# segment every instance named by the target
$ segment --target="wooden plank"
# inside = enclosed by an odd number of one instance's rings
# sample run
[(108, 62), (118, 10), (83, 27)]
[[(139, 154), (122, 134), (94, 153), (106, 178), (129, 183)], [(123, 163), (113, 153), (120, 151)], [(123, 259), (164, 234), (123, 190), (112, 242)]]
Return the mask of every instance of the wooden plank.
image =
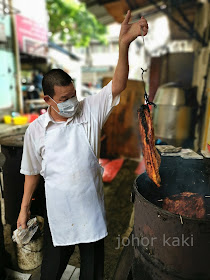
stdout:
[(116, 22), (120, 23), (124, 20), (124, 16), (129, 8), (129, 7), (126, 1), (125, 0), (121, 0), (119, 1), (115, 1), (107, 3), (104, 4), (104, 6), (110, 15), (114, 18)]
[(79, 280), (80, 272), (80, 268), (76, 268), (74, 271), (73, 275), (71, 276), (70, 280)]
[(76, 269), (76, 267), (69, 265), (68, 264), (62, 276), (61, 280), (67, 280), (71, 279), (71, 278), (73, 274)]
[[(103, 128), (102, 136), (104, 135), (106, 136), (101, 144), (101, 157), (104, 158), (119, 157), (121, 156), (133, 158), (139, 158), (141, 150), (140, 145), (140, 138), (138, 124), (137, 110), (139, 109), (140, 105), (144, 103), (144, 83), (140, 81), (132, 80), (128, 80), (127, 84), (127, 88), (122, 92), (120, 100), (120, 104), (114, 108), (110, 116), (105, 124)], [(112, 78), (103, 78), (103, 85), (106, 85)]]

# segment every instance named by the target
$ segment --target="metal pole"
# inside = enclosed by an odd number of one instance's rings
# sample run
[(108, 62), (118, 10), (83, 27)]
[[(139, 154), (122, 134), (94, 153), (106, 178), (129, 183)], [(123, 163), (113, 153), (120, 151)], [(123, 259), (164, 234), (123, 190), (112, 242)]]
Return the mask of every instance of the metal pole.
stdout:
[[(0, 180), (1, 188), (0, 195), (1, 211), (1, 216), (0, 218), (3, 225), (7, 224), (6, 223), (5, 212), (5, 208), (4, 193), (4, 186), (3, 175), (3, 171), (2, 169), (3, 163), (2, 166), (0, 164)], [(1, 152), (1, 144), (0, 146), (0, 154)]]
[[(21, 88), (21, 66), (19, 48), (17, 36), (16, 25), (15, 17), (14, 13), (11, 13), (11, 19), (12, 31), (13, 35), (12, 37), (14, 48), (15, 59), (16, 69), (16, 85), (17, 99), (17, 103), (18, 111), (22, 114), (24, 111), (23, 100), (23, 96)], [(12, 7), (12, 0), (8, 0), (8, 2), (11, 9)]]

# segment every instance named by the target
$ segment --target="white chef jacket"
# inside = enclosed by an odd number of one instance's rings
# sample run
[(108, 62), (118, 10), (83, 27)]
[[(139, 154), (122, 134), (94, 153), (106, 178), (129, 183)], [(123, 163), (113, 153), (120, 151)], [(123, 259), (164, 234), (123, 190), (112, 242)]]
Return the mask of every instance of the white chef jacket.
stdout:
[[(88, 121), (84, 124), (85, 131), (90, 144), (97, 158), (99, 158), (100, 152), (100, 143), (101, 129), (110, 114), (113, 107), (119, 104), (120, 100), (120, 95), (113, 100), (112, 91), (112, 80), (107, 85), (103, 87), (101, 91), (95, 95), (86, 98), (80, 102), (79, 120), (84, 120)], [(67, 122), (55, 122), (50, 115), (48, 110), (46, 113), (42, 115), (30, 124), (26, 131), (24, 139), (24, 143), (20, 174), (29, 175), (34, 175), (41, 174), (43, 177), (44, 167), (44, 162), (45, 148), (44, 144), (45, 134), (46, 130), (51, 129), (58, 125), (63, 125)], [(72, 121), (73, 124), (75, 119), (70, 118), (66, 121), (68, 122)]]

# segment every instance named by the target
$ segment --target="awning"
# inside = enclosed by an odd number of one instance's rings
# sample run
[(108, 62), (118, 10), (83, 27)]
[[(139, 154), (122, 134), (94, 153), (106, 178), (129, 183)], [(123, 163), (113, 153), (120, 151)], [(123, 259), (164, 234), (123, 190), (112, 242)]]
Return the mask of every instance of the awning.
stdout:
[[(21, 51), (20, 56), (22, 65), (23, 64), (29, 64), (33, 66), (39, 64), (46, 64), (47, 62), (47, 58), (48, 56), (45, 57), (39, 56), (23, 53)], [(49, 55), (49, 49), (53, 49), (59, 52), (59, 53), (67, 55), (69, 58), (75, 61), (80, 61), (80, 58), (71, 52), (70, 52), (58, 45), (52, 42), (48, 42), (47, 52)]]
[(21, 64), (30, 64), (32, 65), (43, 64), (47, 63), (47, 58), (45, 57), (34, 56), (29, 54), (24, 53), (20, 53)]
[(78, 61), (80, 61), (80, 58), (71, 52), (70, 52), (58, 45), (53, 42), (49, 42), (48, 44), (49, 48), (55, 49), (56, 50), (62, 53), (67, 55), (72, 59)]

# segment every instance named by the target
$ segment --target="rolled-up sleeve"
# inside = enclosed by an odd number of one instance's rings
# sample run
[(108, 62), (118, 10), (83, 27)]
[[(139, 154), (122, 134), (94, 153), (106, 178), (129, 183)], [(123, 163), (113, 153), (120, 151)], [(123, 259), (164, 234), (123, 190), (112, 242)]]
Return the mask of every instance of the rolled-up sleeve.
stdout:
[(91, 113), (96, 121), (97, 121), (101, 129), (104, 124), (109, 116), (114, 106), (118, 105), (120, 101), (120, 95), (116, 96), (113, 100), (112, 91), (112, 81), (111, 81), (105, 86), (104, 86), (100, 92), (90, 97), (86, 98), (88, 103), (90, 107)]
[(35, 142), (34, 144), (33, 138), (30, 132), (29, 127), (26, 131), (24, 138), (23, 155), (22, 154), (21, 168), (20, 173), (24, 174), (25, 175), (35, 175), (40, 174), (41, 168), (41, 157), (38, 153), (36, 149)]

